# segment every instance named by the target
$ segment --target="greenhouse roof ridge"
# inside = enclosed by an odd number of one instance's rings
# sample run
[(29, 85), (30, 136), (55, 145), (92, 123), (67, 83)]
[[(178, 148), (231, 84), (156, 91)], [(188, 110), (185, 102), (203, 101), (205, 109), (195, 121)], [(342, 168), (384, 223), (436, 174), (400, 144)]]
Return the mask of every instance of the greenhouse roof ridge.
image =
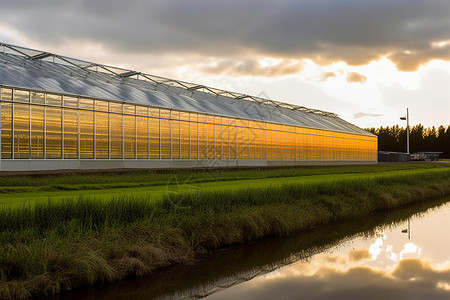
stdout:
[(282, 102), (230, 91), (210, 87), (203, 85), (186, 82), (148, 74), (123, 68), (115, 67), (86, 61), (38, 50), (22, 47), (0, 42), (0, 50), (2, 53), (23, 56), (33, 61), (44, 61), (53, 63), (73, 66), (86, 74), (93, 72), (98, 72), (107, 74), (123, 80), (130, 78), (151, 82), (157, 85), (163, 85), (177, 87), (190, 91), (197, 91), (218, 96), (222, 96), (238, 100), (242, 100), (260, 104), (264, 104), (294, 110), (337, 118), (339, 116), (333, 113)]

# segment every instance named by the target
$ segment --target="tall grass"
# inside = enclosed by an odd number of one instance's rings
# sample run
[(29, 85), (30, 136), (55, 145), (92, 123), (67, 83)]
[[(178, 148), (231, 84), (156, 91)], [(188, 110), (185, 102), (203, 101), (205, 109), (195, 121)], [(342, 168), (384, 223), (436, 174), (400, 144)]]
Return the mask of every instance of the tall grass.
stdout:
[(33, 206), (0, 209), (0, 298), (26, 298), (31, 295), (43, 295), (74, 288), (81, 285), (114, 280), (125, 276), (146, 274), (159, 267), (173, 263), (189, 261), (197, 253), (272, 235), (283, 235), (350, 218), (364, 216), (376, 211), (439, 197), (450, 194), (450, 169), (439, 172), (423, 172), (412, 175), (402, 175), (328, 181), (319, 183), (291, 184), (254, 189), (167, 195), (160, 201), (153, 201), (150, 196), (128, 197), (122, 196), (107, 201), (83, 197), (54, 202), (39, 203)]

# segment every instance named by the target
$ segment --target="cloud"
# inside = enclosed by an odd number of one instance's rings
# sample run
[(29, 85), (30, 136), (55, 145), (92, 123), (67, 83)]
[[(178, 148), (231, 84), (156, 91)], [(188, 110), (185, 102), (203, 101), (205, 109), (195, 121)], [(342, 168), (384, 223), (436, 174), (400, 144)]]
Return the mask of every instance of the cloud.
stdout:
[(202, 72), (206, 73), (215, 74), (235, 76), (254, 76), (275, 77), (299, 73), (303, 68), (303, 62), (292, 60), (282, 60), (274, 64), (268, 65), (262, 65), (260, 61), (252, 59), (245, 60), (229, 59), (221, 60), (211, 65), (207, 65), (200, 68)]
[(350, 251), (349, 256), (349, 261), (352, 262), (356, 262), (361, 260), (368, 259), (372, 258), (372, 256), (367, 249), (354, 249)]
[(248, 282), (209, 296), (211, 300), (240, 298), (251, 299), (277, 299), (281, 294), (284, 298), (293, 299), (300, 297), (306, 299), (358, 299), (362, 298), (379, 299), (395, 298), (400, 299), (449, 299), (450, 271), (449, 266), (440, 269), (433, 267), (429, 262), (417, 259), (402, 259), (393, 271), (385, 270), (364, 266), (356, 266), (343, 269), (322, 265), (312, 273), (300, 265), (280, 271), (280, 275), (268, 278), (260, 277)]
[(366, 117), (380, 117), (384, 115), (379, 114), (373, 114), (362, 112), (358, 112), (353, 115), (353, 118), (356, 119)]
[[(66, 1), (48, 0), (44, 3), (30, 0), (18, 1), (5, 1), (2, 5), (2, 23), (18, 31), (32, 43), (55, 49), (68, 42), (97, 42), (120, 53), (147, 53), (180, 56), (196, 54), (205, 57), (226, 59), (243, 56), (246, 60), (256, 57), (268, 57), (298, 60), (311, 59), (324, 66), (337, 61), (344, 61), (351, 65), (362, 65), (384, 57), (391, 59), (400, 70), (411, 71), (433, 59), (450, 60), (450, 44), (444, 42), (450, 40), (450, 1), (392, 0), (361, 1), (357, 0), (321, 0), (282, 0), (275, 2), (267, 0), (230, 1), (174, 0), (129, 0), (125, 6), (123, 1), (115, 0), (107, 2), (82, 0)], [(242, 61), (229, 69), (236, 74), (248, 74), (259, 67), (248, 61)], [(261, 74), (274, 75), (294, 72), (295, 68), (291, 71), (281, 71), (265, 68)]]
[(320, 81), (325, 81), (329, 79), (329, 78), (333, 78), (337, 76), (338, 75), (334, 72), (323, 72), (320, 77), (319, 80)]
[(348, 72), (347, 75), (347, 82), (352, 83), (362, 83), (366, 82), (367, 78), (365, 75), (357, 73), (358, 72)]

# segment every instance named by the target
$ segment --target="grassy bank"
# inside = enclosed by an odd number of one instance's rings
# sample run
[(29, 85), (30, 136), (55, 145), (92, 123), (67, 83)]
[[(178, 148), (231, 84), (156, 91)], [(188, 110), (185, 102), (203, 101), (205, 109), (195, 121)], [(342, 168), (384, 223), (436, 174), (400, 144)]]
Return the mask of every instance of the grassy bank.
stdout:
[(340, 220), (367, 215), (373, 212), (444, 196), (450, 194), (450, 168), (424, 169), (420, 171), (372, 176), (363, 175), (340, 179), (292, 183), (253, 188), (208, 190), (189, 193), (168, 193), (162, 200), (156, 201), (147, 195), (123, 196), (101, 201), (95, 198), (79, 197), (63, 200), (42, 202), (20, 207), (3, 206), (0, 211), (0, 299), (22, 298), (53, 293), (95, 283), (112, 281), (128, 276), (137, 276), (149, 273), (162, 266), (190, 261), (198, 254), (226, 246), (273, 235), (284, 235)]
[(292, 168), (256, 170), (254, 169), (181, 171), (177, 172), (169, 171), (162, 172), (148, 171), (105, 172), (81, 174), (79, 173), (12, 176), (0, 177), (0, 206), (14, 206), (19, 207), (36, 203), (46, 203), (49, 199), (55, 201), (66, 198), (69, 194), (72, 197), (92, 197), (109, 200), (114, 196), (127, 195), (135, 195), (141, 197), (145, 197), (150, 194), (153, 200), (158, 200), (168, 193), (189, 191), (195, 189), (206, 191), (237, 190), (241, 189), (265, 187), (269, 185), (278, 186), (288, 183), (308, 183), (328, 181), (332, 180), (337, 176), (343, 179), (352, 179), (360, 177), (395, 176), (403, 174), (411, 174), (424, 171), (430, 172), (439, 171), (450, 168), (450, 165), (441, 163), (423, 163), (421, 164), (390, 164), (366, 166), (326, 167)]

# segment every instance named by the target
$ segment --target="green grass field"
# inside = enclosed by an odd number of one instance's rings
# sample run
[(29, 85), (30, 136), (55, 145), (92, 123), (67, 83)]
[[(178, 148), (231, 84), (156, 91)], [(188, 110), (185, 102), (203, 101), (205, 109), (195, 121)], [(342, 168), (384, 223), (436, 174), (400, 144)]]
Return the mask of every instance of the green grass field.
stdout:
[(368, 178), (382, 176), (397, 176), (403, 174), (411, 174), (423, 172), (438, 172), (450, 168), (449, 164), (418, 164), (382, 165), (342, 167), (313, 167), (259, 170), (249, 169), (224, 171), (220, 170), (187, 171), (159, 173), (150, 171), (140, 171), (120, 173), (78, 174), (35, 176), (20, 176), (0, 177), (0, 207), (20, 207), (27, 205), (70, 198), (85, 197), (91, 197), (97, 199), (109, 199), (124, 195), (145, 196), (155, 201), (159, 200), (165, 195), (174, 195), (187, 192), (233, 190), (274, 186), (292, 183), (311, 183), (344, 179)]

